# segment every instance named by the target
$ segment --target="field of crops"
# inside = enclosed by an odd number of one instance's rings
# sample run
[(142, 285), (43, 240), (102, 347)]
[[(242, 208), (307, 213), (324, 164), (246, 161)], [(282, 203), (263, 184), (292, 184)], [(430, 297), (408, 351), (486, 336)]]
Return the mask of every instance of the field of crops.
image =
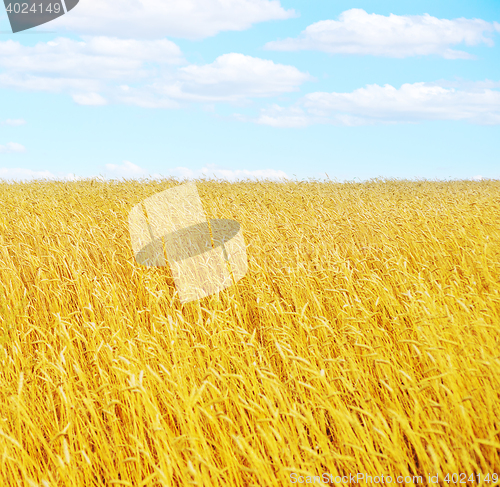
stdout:
[(241, 224), (247, 246), (248, 274), (234, 286), (199, 301), (180, 304), (169, 269), (140, 267), (133, 258), (127, 220), (130, 209), (148, 196), (182, 183), (174, 180), (115, 181), (85, 180), (69, 182), (0, 183), (0, 486), (279, 486), (317, 482), (342, 484), (350, 474), (364, 484), (367, 476), (391, 476), (392, 485), (428, 484), (428, 474), (443, 480), (446, 474), (476, 475), (474, 484), (495, 485), (492, 473), (500, 474), (500, 181), (406, 181), (376, 180), (364, 183), (247, 181), (234, 183), (212, 180), (196, 181), (208, 217), (234, 219)]

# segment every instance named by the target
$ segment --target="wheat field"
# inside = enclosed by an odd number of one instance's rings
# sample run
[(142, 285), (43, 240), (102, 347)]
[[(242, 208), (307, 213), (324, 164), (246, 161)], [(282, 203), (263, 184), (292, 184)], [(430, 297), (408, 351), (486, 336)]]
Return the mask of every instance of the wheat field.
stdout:
[(374, 180), (364, 183), (324, 181), (195, 181), (208, 217), (234, 219), (241, 224), (247, 246), (249, 272), (236, 285), (199, 301), (180, 304), (169, 269), (138, 266), (131, 250), (127, 219), (129, 210), (146, 197), (183, 183), (175, 180), (67, 181), (0, 182), (0, 486), (280, 486), (304, 483), (347, 485), (349, 474), (365, 485), (371, 476), (391, 476), (393, 485), (428, 485), (428, 475), (437, 476), (440, 486), (451, 473), (467, 475), (467, 485), (498, 485), (500, 467), (500, 181), (434, 181)]

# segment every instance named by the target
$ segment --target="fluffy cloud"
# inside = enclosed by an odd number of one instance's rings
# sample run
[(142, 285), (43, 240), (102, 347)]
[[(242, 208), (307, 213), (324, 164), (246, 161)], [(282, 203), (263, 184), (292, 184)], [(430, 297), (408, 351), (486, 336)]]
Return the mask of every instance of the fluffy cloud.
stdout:
[(293, 66), (277, 64), (272, 61), (253, 57), (237, 53), (229, 53), (218, 57), (213, 63), (201, 66), (193, 65), (180, 68), (174, 82), (160, 83), (153, 86), (160, 92), (173, 99), (205, 102), (216, 101), (236, 101), (244, 98), (257, 97), (266, 97), (294, 91), (304, 82), (313, 79), (310, 75), (301, 72)]
[(0, 180), (15, 181), (20, 181), (38, 179), (46, 179), (69, 180), (76, 180), (75, 176), (71, 174), (59, 174), (57, 175), (47, 170), (38, 171), (24, 168), (4, 168), (0, 167)]
[(467, 89), (447, 88), (435, 83), (415, 83), (413, 84), (404, 84), (398, 89), (390, 85), (369, 85), (349, 93), (334, 93), (317, 92), (306, 95), (294, 106), (286, 108), (275, 105), (263, 111), (257, 123), (280, 127), (306, 126), (316, 123), (333, 123), (343, 125), (362, 125), (378, 123), (416, 122), (426, 120), (462, 120), (478, 124), (500, 124), (500, 90), (472, 86)]
[(0, 145), (0, 153), (18, 153), (25, 152), (26, 150), (24, 146), (20, 144), (12, 142), (11, 142), (4, 145)]
[(96, 106), (101, 106), (107, 104), (107, 100), (103, 97), (97, 93), (86, 93), (82, 94), (77, 94), (73, 95), (73, 99), (76, 103), (81, 105)]
[(7, 119), (7, 120), (0, 122), (0, 125), (17, 126), (23, 125), (27, 122), (23, 119)]
[(76, 41), (62, 37), (47, 43), (39, 43), (34, 46), (24, 46), (12, 40), (0, 43), (0, 86), (35, 91), (68, 92), (76, 103), (83, 105), (102, 105), (115, 102), (150, 107), (177, 108), (182, 101), (209, 102), (221, 101), (234, 102), (254, 97), (272, 96), (297, 90), (300, 84), (313, 78), (294, 67), (275, 63), (271, 61), (235, 53), (224, 54), (208, 65), (187, 65), (178, 46), (168, 40), (140, 41), (99, 37)]
[[(302, 108), (300, 106), (282, 107), (274, 103), (270, 108), (262, 109), (261, 114), (257, 121), (258, 124), (282, 128), (296, 128), (305, 127), (316, 123), (327, 122), (323, 119), (319, 120), (315, 119)], [(246, 118), (242, 121), (249, 121)]]
[(87, 0), (79, 3), (70, 15), (65, 15), (53, 21), (54, 28), (59, 30), (63, 27), (80, 34), (107, 35), (125, 38), (146, 38), (179, 37), (193, 39), (200, 39), (213, 36), (222, 31), (241, 31), (249, 28), (255, 23), (272, 20), (288, 19), (296, 15), (294, 11), (282, 9), (279, 0), (127, 0), (119, 2), (112, 0)]
[(10, 40), (0, 43), (0, 68), (4, 69), (0, 76), (0, 85), (24, 89), (56, 92), (66, 90), (76, 91), (80, 94), (97, 92), (104, 87), (106, 82), (126, 79), (130, 82), (148, 79), (154, 72), (154, 68), (146, 68), (146, 63), (154, 63), (158, 68), (185, 63), (178, 45), (165, 39), (154, 41), (123, 40), (114, 38), (96, 37), (78, 41), (65, 38), (61, 38), (45, 43), (40, 42), (34, 46), (24, 46), (18, 42)]
[(489, 46), (493, 45), (492, 37), (495, 31), (500, 32), (500, 24), (496, 22), (490, 23), (483, 20), (461, 18), (452, 20), (435, 18), (429, 15), (407, 16), (369, 14), (361, 9), (351, 9), (342, 13), (337, 20), (326, 20), (315, 23), (307, 27), (298, 38), (290, 38), (265, 44), (267, 49), (287, 51), (306, 50), (317, 50), (329, 53), (370, 55), (400, 58), (411, 56), (435, 54), (448, 59), (472, 58), (467, 52), (449, 49), (450, 47), (462, 43), (471, 46), (483, 43)]
[(267, 179), (288, 179), (287, 174), (280, 170), (268, 169), (254, 170), (240, 169), (234, 170), (221, 168), (213, 164), (209, 164), (199, 169), (191, 169), (184, 167), (178, 167), (165, 169), (161, 174), (157, 173), (151, 174), (147, 170), (136, 165), (129, 161), (125, 161), (120, 165), (106, 164), (107, 173), (104, 177), (104, 179), (111, 177), (136, 178), (145, 178), (150, 177), (154, 178), (173, 177), (183, 179), (194, 179), (206, 177), (209, 178), (215, 177), (221, 179), (233, 181), (244, 179), (258, 179), (262, 178)]
[(115, 176), (122, 177), (134, 177), (145, 176), (147, 171), (129, 161), (125, 161), (120, 165), (110, 164), (106, 164), (106, 169)]
[(130, 82), (143, 83), (156, 75), (159, 70), (185, 63), (179, 47), (167, 39), (152, 41), (123, 40), (115, 38), (95, 37), (77, 41), (65, 38), (61, 38), (45, 43), (39, 43), (34, 46), (24, 46), (15, 41), (0, 42), (0, 68), (4, 68), (0, 75), (0, 86), (32, 91), (67, 92), (72, 95), (75, 102), (82, 105), (104, 105), (108, 101), (100, 92), (113, 91), (113, 83)]
[(221, 168), (213, 164), (208, 164), (200, 169), (194, 170), (183, 167), (178, 167), (168, 170), (168, 174), (175, 177), (192, 179), (205, 177), (210, 178), (215, 176), (217, 178), (232, 181), (244, 179), (274, 179), (276, 180), (289, 178), (285, 172), (280, 170), (270, 169), (253, 170), (241, 169), (234, 170)]

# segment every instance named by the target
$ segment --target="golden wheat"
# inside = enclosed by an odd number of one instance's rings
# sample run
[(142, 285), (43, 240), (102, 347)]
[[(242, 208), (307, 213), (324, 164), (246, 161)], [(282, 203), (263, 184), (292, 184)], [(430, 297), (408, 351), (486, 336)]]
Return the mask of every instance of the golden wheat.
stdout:
[(438, 475), (440, 480), (448, 473), (500, 473), (500, 181), (373, 181), (364, 183), (247, 181), (235, 183), (212, 180), (196, 181), (208, 217), (236, 219), (242, 226), (248, 248), (249, 272), (237, 285), (200, 301), (180, 305), (168, 269), (137, 266), (131, 250), (127, 222), (129, 209), (148, 196), (181, 183), (174, 180), (113, 181), (86, 180), (71, 182), (0, 183), (0, 484), (20, 486), (248, 486), (282, 486), (327, 473), (333, 477), (359, 474), (401, 476)]

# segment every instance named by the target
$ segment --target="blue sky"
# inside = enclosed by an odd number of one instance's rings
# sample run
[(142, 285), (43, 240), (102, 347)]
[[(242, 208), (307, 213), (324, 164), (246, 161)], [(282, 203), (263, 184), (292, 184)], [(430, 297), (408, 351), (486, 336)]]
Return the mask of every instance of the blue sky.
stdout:
[(231, 179), (248, 177), (330, 178), (339, 180), (366, 179), (374, 177), (447, 179), (500, 178), (500, 4), (497, 0), (461, 1), (406, 1), (224, 0), (83, 0), (65, 16), (23, 33), (12, 34), (5, 11), (1, 10), (0, 23), (0, 179), (91, 177), (101, 175), (108, 178), (157, 176), (198, 177), (203, 174)]

